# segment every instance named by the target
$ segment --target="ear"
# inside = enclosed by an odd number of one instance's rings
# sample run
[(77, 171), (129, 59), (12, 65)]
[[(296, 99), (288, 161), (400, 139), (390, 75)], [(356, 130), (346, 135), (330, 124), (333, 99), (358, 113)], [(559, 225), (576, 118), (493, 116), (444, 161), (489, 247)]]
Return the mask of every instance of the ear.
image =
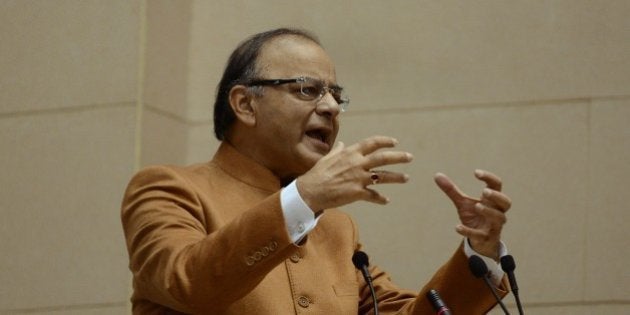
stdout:
[(254, 95), (248, 91), (246, 86), (240, 85), (236, 85), (230, 90), (229, 97), (229, 102), (232, 109), (235, 114), (237, 120), (250, 127), (253, 127), (256, 123), (255, 107), (251, 105), (254, 100)]

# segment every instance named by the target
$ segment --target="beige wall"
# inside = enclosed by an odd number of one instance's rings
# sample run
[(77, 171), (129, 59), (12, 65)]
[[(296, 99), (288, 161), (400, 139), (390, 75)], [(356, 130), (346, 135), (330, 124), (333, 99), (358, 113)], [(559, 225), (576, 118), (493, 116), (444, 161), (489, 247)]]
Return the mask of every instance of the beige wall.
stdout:
[(128, 308), (129, 275), (118, 210), (122, 191), (134, 169), (134, 162), (139, 42), (140, 6), (138, 1), (4, 1), (0, 2), (0, 161), (1, 168), (0, 185), (0, 314), (124, 314)]
[(624, 314), (630, 311), (628, 259), (630, 254), (625, 226), (630, 219), (624, 191), (630, 186), (630, 58), (630, 3), (626, 1), (559, 0), (555, 1), (321, 1), (304, 3), (292, 1), (6, 1), (0, 2), (0, 143), (1, 147), (0, 210), (4, 219), (0, 225), (0, 314), (123, 314), (128, 312), (129, 276), (118, 214), (121, 194), (136, 166), (157, 163), (183, 164), (207, 160), (218, 143), (212, 138), (211, 107), (214, 90), (230, 50), (248, 34), (279, 26), (301, 26), (315, 31), (337, 64), (338, 77), (352, 96), (351, 110), (343, 115), (340, 140), (349, 143), (373, 134), (395, 135), (415, 157), (413, 164), (401, 167), (413, 177), (409, 185), (381, 187), (393, 200), (386, 208), (361, 202), (347, 208), (359, 223), (370, 259), (390, 272), (397, 283), (415, 289), (451, 254), (460, 239), (453, 229), (457, 219), (451, 205), (431, 181), (438, 170), (452, 176), (466, 191), (477, 192), (482, 186), (471, 178), (474, 168), (488, 168), (500, 174), (514, 203), (504, 237), (517, 262), (517, 273), (526, 310), (533, 314)]

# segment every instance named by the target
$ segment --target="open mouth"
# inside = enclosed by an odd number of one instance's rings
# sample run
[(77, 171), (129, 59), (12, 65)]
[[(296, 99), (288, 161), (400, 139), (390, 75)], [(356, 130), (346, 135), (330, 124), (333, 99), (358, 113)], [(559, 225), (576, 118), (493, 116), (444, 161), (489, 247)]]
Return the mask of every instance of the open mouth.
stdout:
[(317, 146), (327, 150), (330, 148), (329, 144), (329, 140), (331, 132), (329, 129), (321, 128), (315, 128), (317, 129), (312, 129), (305, 132), (306, 136), (313, 140), (316, 144)]

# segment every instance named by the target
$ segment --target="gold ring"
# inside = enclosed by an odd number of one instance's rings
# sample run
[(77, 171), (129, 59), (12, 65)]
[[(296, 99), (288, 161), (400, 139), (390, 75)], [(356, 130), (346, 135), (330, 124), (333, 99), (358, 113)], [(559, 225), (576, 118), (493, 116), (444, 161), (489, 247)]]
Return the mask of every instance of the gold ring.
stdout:
[(373, 185), (378, 184), (380, 180), (379, 176), (375, 171), (371, 171), (371, 175), (370, 178), (372, 182)]

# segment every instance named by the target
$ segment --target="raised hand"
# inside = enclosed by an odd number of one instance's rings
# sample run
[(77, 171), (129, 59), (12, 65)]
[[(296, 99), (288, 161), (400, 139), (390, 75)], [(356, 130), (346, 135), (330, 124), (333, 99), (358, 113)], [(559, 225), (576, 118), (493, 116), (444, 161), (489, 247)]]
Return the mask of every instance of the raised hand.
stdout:
[(382, 204), (388, 203), (388, 199), (368, 185), (388, 183), (404, 183), (408, 181), (408, 175), (401, 173), (374, 169), (384, 166), (410, 162), (413, 158), (410, 153), (401, 151), (383, 150), (379, 149), (393, 148), (398, 142), (394, 138), (382, 136), (374, 136), (347, 147), (340, 142), (325, 156), (320, 159), (308, 172), (297, 178), (297, 186), (301, 196), (313, 211), (317, 211), (340, 206), (360, 200)]
[(470, 243), (474, 250), (483, 255), (499, 260), (498, 251), (502, 228), (507, 219), (505, 213), (511, 207), (511, 201), (509, 197), (501, 192), (502, 186), (501, 178), (490, 172), (482, 170), (476, 170), (475, 173), (476, 178), (486, 183), (486, 188), (483, 189), (479, 199), (471, 197), (462, 192), (446, 175), (439, 173), (435, 175), (435, 182), (440, 188), (451, 200), (457, 209), (461, 224), (456, 226), (456, 231), (469, 239)]

